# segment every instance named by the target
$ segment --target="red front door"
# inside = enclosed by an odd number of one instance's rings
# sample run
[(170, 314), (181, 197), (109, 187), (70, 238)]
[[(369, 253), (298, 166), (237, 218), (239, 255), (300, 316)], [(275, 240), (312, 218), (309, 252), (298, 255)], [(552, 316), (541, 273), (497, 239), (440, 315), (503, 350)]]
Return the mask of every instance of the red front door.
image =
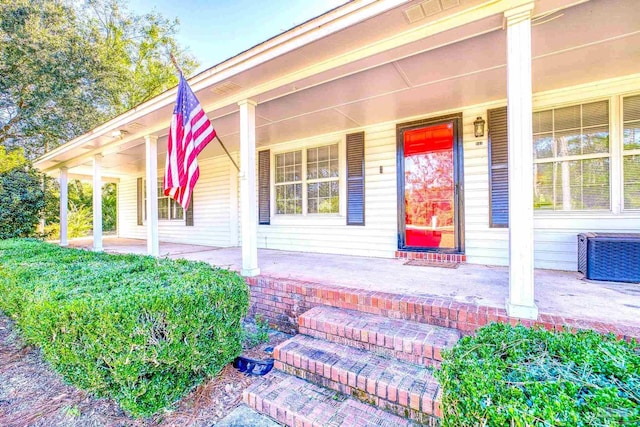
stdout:
[(456, 222), (456, 182), (454, 146), (455, 138), (455, 121), (452, 120), (422, 127), (413, 128), (401, 131), (402, 143), (402, 159), (403, 180), (402, 185), (404, 204), (403, 242), (404, 248), (431, 249), (458, 250)]

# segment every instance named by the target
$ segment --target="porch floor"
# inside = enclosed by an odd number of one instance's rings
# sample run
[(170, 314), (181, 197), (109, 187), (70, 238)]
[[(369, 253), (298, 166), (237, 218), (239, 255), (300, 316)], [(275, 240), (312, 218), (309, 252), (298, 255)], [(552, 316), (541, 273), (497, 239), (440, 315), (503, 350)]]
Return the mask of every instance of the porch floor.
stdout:
[[(273, 278), (286, 279), (412, 296), (445, 298), (459, 302), (503, 308), (508, 294), (508, 267), (467, 264), (462, 264), (456, 269), (404, 265), (405, 260), (259, 249), (258, 261), (262, 276)], [(640, 327), (640, 284), (585, 281), (580, 273), (537, 269), (535, 273), (535, 300), (541, 314), (548, 314), (574, 319), (582, 319)], [(239, 271), (241, 267), (241, 248), (223, 248), (160, 242), (160, 255), (172, 258), (181, 258), (208, 262), (213, 265)], [(103, 241), (104, 251), (114, 253), (146, 253), (146, 240), (105, 237)], [(91, 248), (92, 238), (70, 240), (70, 247)]]

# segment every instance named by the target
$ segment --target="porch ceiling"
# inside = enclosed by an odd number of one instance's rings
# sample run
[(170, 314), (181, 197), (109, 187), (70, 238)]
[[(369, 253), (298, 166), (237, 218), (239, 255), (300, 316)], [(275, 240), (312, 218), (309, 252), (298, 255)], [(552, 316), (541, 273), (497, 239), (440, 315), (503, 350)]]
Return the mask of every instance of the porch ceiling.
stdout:
[[(495, 14), (464, 25), (365, 57), (263, 92), (253, 97), (259, 102), (256, 110), (257, 146), (262, 146), (356, 128), (381, 122), (397, 120), (506, 98), (506, 34), (502, 27), (502, 14)], [(599, 0), (584, 2), (548, 15), (547, 11), (567, 1), (557, 0), (541, 0), (536, 3), (532, 33), (533, 55), (533, 90), (537, 92), (636, 73), (640, 62), (640, 13), (635, 0), (621, 0), (614, 2)], [(239, 113), (235, 103), (209, 110), (223, 92), (235, 93), (263, 81), (272, 80), (288, 67), (286, 60), (299, 67), (309, 57), (309, 66), (356, 48), (354, 44), (383, 39), (407, 24), (403, 13), (414, 1), (346, 29), (258, 67), (232, 77), (225, 86), (209, 87), (196, 92), (220, 136), (230, 151), (239, 150)], [(144, 171), (144, 141), (138, 137), (104, 152), (103, 175), (115, 177)], [(173, 105), (167, 105), (133, 121), (123, 123), (120, 128), (134, 134), (166, 123), (159, 133), (158, 165), (163, 167), (166, 148), (166, 134)], [(57, 163), (71, 160), (72, 173), (91, 175), (91, 163), (86, 154), (108, 142), (104, 137), (60, 156), (44, 166), (53, 169)], [(211, 143), (200, 156), (205, 158), (224, 154), (217, 143)], [(461, 1), (460, 8), (471, 7), (483, 2), (478, 0)]]

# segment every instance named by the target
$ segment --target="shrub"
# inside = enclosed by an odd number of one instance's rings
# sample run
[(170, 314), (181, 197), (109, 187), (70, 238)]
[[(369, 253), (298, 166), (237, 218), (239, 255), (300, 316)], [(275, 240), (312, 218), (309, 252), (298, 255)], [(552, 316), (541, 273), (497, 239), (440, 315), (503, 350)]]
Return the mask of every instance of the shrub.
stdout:
[(248, 287), (236, 273), (212, 268), (208, 264), (132, 255), (112, 255), (57, 247), (43, 242), (23, 240), (7, 240), (0, 243), (0, 309), (14, 318), (26, 340), (40, 347), (46, 360), (71, 383), (101, 396), (113, 397), (132, 416), (148, 416), (177, 400), (206, 377), (215, 375), (241, 352), (243, 334), (241, 324), (248, 308)]
[(256, 315), (253, 320), (253, 322), (249, 319), (245, 319), (244, 330), (243, 328), (244, 336), (244, 347), (249, 349), (255, 347), (260, 344), (265, 343), (269, 341), (269, 322), (260, 315)]
[[(93, 191), (92, 184), (74, 179), (69, 179), (68, 184), (68, 237), (70, 238), (82, 236), (91, 231), (93, 214)], [(47, 226), (44, 231), (47, 238), (54, 239), (59, 237), (60, 187), (58, 180), (46, 177), (45, 206), (43, 212)], [(117, 226), (117, 186), (113, 183), (104, 183), (102, 187), (102, 228), (104, 232), (116, 231)]]
[(463, 338), (452, 350), (445, 352), (441, 369), (435, 373), (443, 388), (442, 406), (444, 410), (443, 427), (452, 426), (623, 426), (640, 425), (640, 355), (635, 345), (589, 331), (553, 333), (540, 329), (528, 329), (522, 326), (514, 327), (502, 324), (492, 324), (477, 331), (477, 336)]
[[(89, 235), (92, 229), (92, 212), (88, 207), (82, 206), (77, 207), (76, 205), (71, 204), (68, 212), (67, 231), (67, 237), (70, 238), (81, 237)], [(60, 239), (60, 222), (47, 224), (44, 231), (48, 239)]]
[(4, 172), (0, 172), (0, 239), (5, 239), (17, 237), (31, 237), (35, 235), (35, 228), (39, 221), (41, 213), (44, 207), (44, 193), (42, 189), (42, 175), (32, 168), (20, 166)]

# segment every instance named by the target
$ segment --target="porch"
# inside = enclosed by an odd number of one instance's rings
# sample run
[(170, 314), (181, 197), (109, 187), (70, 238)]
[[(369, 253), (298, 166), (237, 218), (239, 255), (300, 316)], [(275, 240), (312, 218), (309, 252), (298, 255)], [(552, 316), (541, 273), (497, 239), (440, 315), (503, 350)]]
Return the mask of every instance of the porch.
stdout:
[[(118, 234), (126, 238), (148, 238), (146, 253), (198, 258), (239, 269), (252, 281), (289, 279), (331, 286), (419, 298), (446, 298), (450, 302), (507, 308), (511, 316), (539, 320), (537, 299), (541, 313), (556, 313), (575, 319), (593, 317), (630, 324), (640, 304), (627, 301), (635, 296), (633, 286), (585, 284), (574, 274), (537, 271), (533, 268), (574, 269), (575, 235), (581, 231), (620, 232), (637, 229), (640, 207), (635, 200), (635, 179), (624, 171), (636, 166), (640, 149), (623, 138), (629, 133), (637, 134), (640, 88), (637, 8), (632, 0), (618, 2), (559, 0), (456, 0), (441, 8), (441, 2), (354, 1), (265, 42), (190, 79), (190, 84), (234, 160), (233, 164), (218, 144), (210, 144), (198, 157), (201, 173), (190, 213), (177, 209), (158, 189), (158, 178), (162, 176), (175, 88), (44, 155), (34, 165), (60, 181), (61, 241), (67, 242), (68, 178), (92, 178), (94, 190), (109, 179), (118, 184)], [(433, 195), (429, 209), (415, 211), (420, 221), (406, 223), (404, 130), (452, 126), (445, 149), (452, 154), (445, 193), (456, 200), (436, 203), (445, 195)], [(392, 257), (396, 250), (414, 246), (463, 254), (471, 265), (452, 271), (403, 266), (399, 260), (356, 258), (351, 255)], [(227, 247), (243, 245), (241, 249), (176, 252), (157, 245), (162, 239)], [(100, 191), (94, 191), (93, 248), (102, 250)], [(555, 156), (568, 134), (574, 141), (590, 141), (596, 129), (598, 146), (577, 145), (575, 154)], [(532, 136), (533, 111), (538, 117), (570, 114), (575, 120), (562, 124), (549, 121)], [(414, 242), (401, 242), (408, 226), (410, 231), (446, 227), (447, 240), (414, 232)], [(583, 178), (582, 167), (569, 177), (569, 165), (595, 164)], [(534, 210), (533, 188), (544, 196)], [(593, 193), (594, 204), (585, 204), (581, 195)], [(597, 192), (581, 184), (597, 180)], [(486, 267), (482, 264), (510, 265), (510, 269)], [(258, 251), (259, 247), (298, 252)], [(348, 254), (344, 256), (318, 255), (325, 252)], [(564, 178), (555, 173), (565, 164)]]
[[(509, 292), (509, 268), (505, 267), (470, 264), (462, 264), (456, 269), (404, 265), (405, 260), (259, 249), (261, 275), (246, 279), (252, 287), (252, 300), (258, 311), (271, 313), (274, 320), (282, 320), (280, 326), (297, 323), (297, 314), (314, 305), (323, 304), (355, 308), (351, 305), (365, 305), (363, 311), (389, 310), (391, 316), (410, 318), (427, 315), (425, 307), (436, 307), (447, 314), (439, 317), (442, 325), (468, 331), (489, 321), (510, 321), (503, 307)], [(563, 271), (535, 269), (535, 301), (539, 309), (538, 322), (546, 327), (559, 327), (566, 325), (613, 332), (621, 336), (640, 337), (640, 288), (639, 284), (585, 281), (580, 273)], [(160, 256), (209, 262), (208, 263), (240, 272), (242, 265), (241, 247), (224, 248), (160, 242)], [(115, 253), (130, 253), (147, 254), (146, 240), (104, 237), (104, 251)], [(70, 240), (70, 247), (91, 249), (93, 244), (91, 238)], [(487, 313), (487, 318), (482, 319), (483, 313)]]

